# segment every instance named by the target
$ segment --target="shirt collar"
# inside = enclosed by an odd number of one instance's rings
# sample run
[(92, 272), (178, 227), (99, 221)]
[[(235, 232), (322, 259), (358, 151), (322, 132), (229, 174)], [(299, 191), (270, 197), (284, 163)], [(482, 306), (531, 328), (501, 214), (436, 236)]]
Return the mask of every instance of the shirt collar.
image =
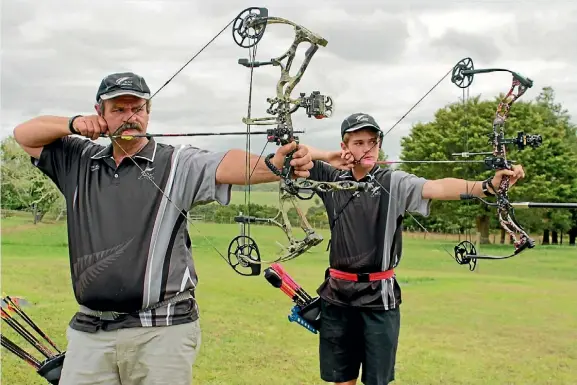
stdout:
[[(135, 158), (139, 158), (144, 159), (150, 162), (154, 162), (155, 157), (158, 144), (154, 140), (154, 138), (150, 138), (148, 142), (138, 153), (133, 156)], [(105, 147), (100, 151), (91, 157), (91, 159), (100, 159), (110, 157), (112, 157), (112, 144)]]

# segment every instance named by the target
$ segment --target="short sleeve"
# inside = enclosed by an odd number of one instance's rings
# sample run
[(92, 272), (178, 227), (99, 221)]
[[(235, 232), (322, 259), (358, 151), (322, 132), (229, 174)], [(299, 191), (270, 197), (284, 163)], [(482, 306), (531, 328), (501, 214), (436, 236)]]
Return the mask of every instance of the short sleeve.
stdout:
[(402, 208), (407, 211), (420, 214), (427, 217), (430, 213), (430, 208), (431, 200), (422, 198), (422, 192), (424, 184), (427, 182), (427, 179), (420, 177), (402, 171), (394, 170), (391, 175), (391, 180), (390, 184), (391, 188), (391, 200), (399, 202)]
[(190, 146), (182, 146), (175, 149), (176, 160), (171, 189), (171, 195), (183, 204), (181, 207), (191, 207), (216, 201), (222, 205), (228, 205), (230, 201), (231, 191), (232, 186), (228, 184), (216, 184), (216, 172), (222, 160), (227, 152), (213, 152)]
[(62, 192), (67, 182), (67, 177), (72, 174), (71, 170), (74, 165), (77, 164), (82, 155), (89, 146), (94, 144), (88, 140), (70, 136), (66, 136), (55, 141), (43, 147), (39, 159), (31, 157), (32, 164), (51, 179)]

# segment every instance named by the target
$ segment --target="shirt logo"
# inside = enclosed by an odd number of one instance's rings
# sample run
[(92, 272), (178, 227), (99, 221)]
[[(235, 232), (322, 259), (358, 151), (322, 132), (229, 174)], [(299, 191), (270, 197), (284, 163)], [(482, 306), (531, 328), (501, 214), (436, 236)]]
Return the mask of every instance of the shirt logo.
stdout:
[(91, 172), (99, 170), (100, 166), (101, 165), (98, 164), (90, 166), (90, 171), (93, 171)]
[(151, 167), (147, 166), (141, 173), (138, 179), (140, 179), (139, 180), (144, 178), (152, 181), (154, 175), (152, 171), (154, 170), (154, 167)]

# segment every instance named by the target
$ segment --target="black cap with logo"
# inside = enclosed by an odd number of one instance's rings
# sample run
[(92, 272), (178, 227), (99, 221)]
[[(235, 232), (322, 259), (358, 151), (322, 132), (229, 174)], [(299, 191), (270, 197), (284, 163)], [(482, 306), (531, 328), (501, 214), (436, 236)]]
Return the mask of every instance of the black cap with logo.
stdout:
[(150, 99), (150, 90), (145, 81), (142, 77), (131, 72), (124, 72), (120, 73), (116, 73), (106, 76), (102, 81), (96, 95), (97, 102), (123, 95), (131, 95), (146, 99)]
[(371, 115), (364, 113), (354, 113), (346, 118), (341, 125), (341, 137), (344, 137), (345, 133), (353, 132), (363, 128), (372, 128), (382, 134), (382, 132), (379, 126), (376, 121)]

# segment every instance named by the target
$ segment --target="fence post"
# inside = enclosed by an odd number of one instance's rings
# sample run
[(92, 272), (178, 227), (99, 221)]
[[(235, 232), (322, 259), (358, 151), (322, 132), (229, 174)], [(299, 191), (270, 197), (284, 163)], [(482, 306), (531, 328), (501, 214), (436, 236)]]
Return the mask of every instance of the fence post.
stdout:
[[(245, 225), (243, 222), (239, 222), (239, 233), (241, 237), (240, 236), (238, 243), (241, 245), (239, 246), (244, 246), (245, 242), (245, 237), (244, 239), (245, 233)], [(243, 213), (239, 211), (239, 216), (242, 216), (243, 214)], [(233, 220), (235, 219), (233, 218), (232, 218)]]

